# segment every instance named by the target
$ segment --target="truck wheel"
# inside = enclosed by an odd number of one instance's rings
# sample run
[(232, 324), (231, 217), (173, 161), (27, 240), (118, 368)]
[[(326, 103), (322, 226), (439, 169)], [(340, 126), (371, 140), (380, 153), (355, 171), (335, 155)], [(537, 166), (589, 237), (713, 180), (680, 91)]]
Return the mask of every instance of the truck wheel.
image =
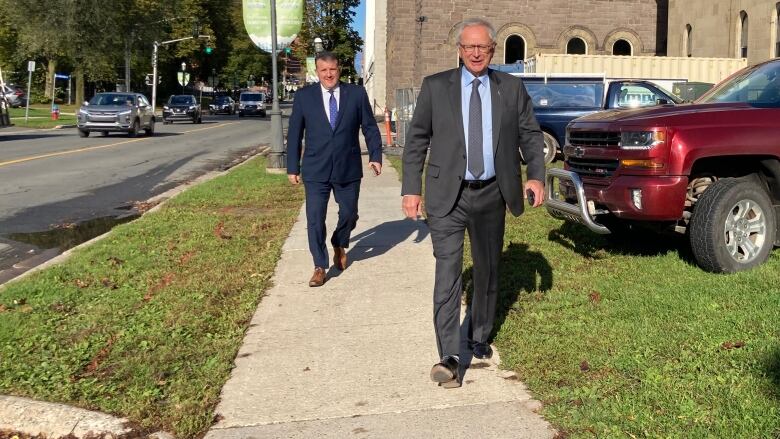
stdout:
[(90, 131), (78, 129), (78, 133), (80, 137), (84, 138), (89, 136), (90, 132)]
[(149, 136), (153, 136), (155, 131), (155, 120), (153, 119), (151, 119), (148, 126), (149, 127), (144, 129), (146, 135)]
[(137, 137), (141, 127), (139, 122), (138, 119), (135, 119), (132, 126), (128, 132), (128, 137), (132, 138)]
[(690, 241), (694, 256), (699, 266), (708, 271), (714, 272), (729, 273), (749, 269), (761, 264), (766, 261), (774, 245), (776, 229), (776, 219), (773, 206), (766, 191), (754, 180), (748, 179), (724, 178), (713, 183), (701, 196), (695, 206), (689, 226)]
[(555, 159), (559, 148), (559, 144), (555, 138), (547, 132), (543, 132), (544, 139), (544, 143), (545, 163), (552, 163)]

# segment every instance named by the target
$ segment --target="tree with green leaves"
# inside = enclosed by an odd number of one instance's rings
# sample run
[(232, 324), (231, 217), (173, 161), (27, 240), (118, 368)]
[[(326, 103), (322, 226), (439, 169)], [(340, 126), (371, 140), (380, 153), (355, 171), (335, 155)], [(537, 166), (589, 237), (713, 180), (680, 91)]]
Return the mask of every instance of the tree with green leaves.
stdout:
[(355, 11), (361, 0), (344, 0), (340, 1), (324, 0), (305, 0), (303, 25), (292, 50), (298, 59), (303, 59), (314, 54), (314, 40), (317, 36), (323, 40), (324, 49), (332, 52), (338, 57), (342, 70), (342, 80), (348, 77), (357, 78), (354, 66), (355, 56), (360, 50), (363, 44), (358, 32), (352, 27), (355, 15)]

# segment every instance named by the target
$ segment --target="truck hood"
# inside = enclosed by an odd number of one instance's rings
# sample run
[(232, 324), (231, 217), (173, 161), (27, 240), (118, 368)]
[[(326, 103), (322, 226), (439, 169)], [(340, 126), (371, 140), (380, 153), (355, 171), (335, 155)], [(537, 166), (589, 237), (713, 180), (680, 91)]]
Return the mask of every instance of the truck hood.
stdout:
[(604, 123), (617, 122), (634, 123), (642, 124), (652, 120), (654, 125), (665, 125), (692, 114), (696, 114), (700, 116), (711, 113), (751, 108), (751, 106), (745, 103), (737, 102), (739, 103), (716, 103), (667, 105), (633, 109), (617, 109), (607, 110), (584, 116), (576, 119), (576, 123), (583, 122), (591, 122)]
[(126, 105), (119, 105), (121, 106), (113, 105), (90, 105), (86, 106), (83, 106), (79, 109), (89, 112), (117, 112), (130, 111), (134, 108)]

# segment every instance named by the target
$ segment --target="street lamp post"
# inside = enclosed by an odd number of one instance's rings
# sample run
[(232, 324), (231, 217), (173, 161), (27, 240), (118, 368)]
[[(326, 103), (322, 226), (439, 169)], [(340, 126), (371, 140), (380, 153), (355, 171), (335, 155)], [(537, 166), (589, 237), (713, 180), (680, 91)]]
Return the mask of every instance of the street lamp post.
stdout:
[(284, 148), (282, 118), (279, 104), (278, 87), (277, 44), (276, 0), (270, 0), (271, 24), (271, 54), (273, 81), (272, 79), (273, 101), (272, 108), (270, 113), (271, 121), (271, 150), (269, 156), (268, 168), (272, 169), (276, 172), (282, 172), (286, 165), (284, 155), (285, 151)]
[(185, 92), (186, 76), (186, 62), (182, 62), (181, 64), (182, 78), (182, 96)]
[(318, 53), (323, 51), (323, 40), (319, 37), (315, 37), (314, 41), (315, 53)]

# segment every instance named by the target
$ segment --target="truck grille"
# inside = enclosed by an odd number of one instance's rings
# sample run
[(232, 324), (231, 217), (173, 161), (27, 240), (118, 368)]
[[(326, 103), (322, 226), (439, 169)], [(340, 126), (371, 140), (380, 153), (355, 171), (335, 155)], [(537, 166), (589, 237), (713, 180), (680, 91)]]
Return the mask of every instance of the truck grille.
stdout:
[(612, 147), (618, 147), (620, 142), (621, 136), (619, 132), (593, 131), (573, 131), (569, 133), (569, 141), (571, 145), (576, 146)]
[(567, 162), (569, 169), (582, 177), (589, 177), (604, 178), (611, 177), (615, 172), (618, 166), (619, 160), (609, 159), (581, 158), (568, 157)]

